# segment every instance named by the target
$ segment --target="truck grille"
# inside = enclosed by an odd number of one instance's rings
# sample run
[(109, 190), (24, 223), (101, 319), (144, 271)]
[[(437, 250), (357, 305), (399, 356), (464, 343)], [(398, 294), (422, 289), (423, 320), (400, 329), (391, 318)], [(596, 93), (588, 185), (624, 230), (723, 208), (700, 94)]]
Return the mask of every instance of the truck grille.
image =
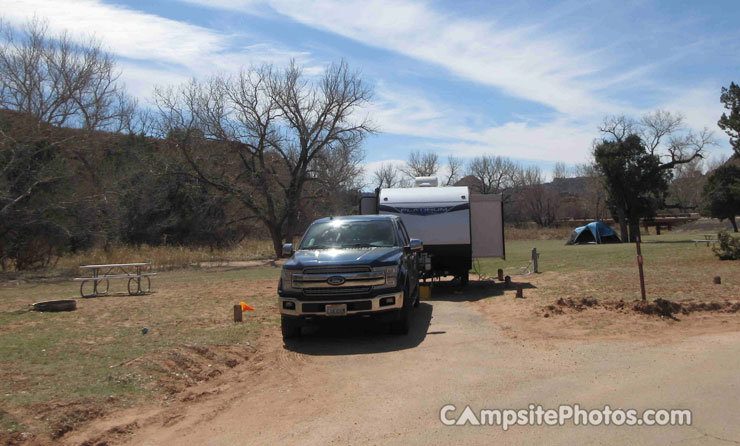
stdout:
[(304, 295), (319, 296), (336, 296), (359, 295), (369, 293), (372, 287), (366, 286), (359, 286), (357, 287), (337, 287), (307, 288), (303, 290)]
[(340, 275), (346, 273), (352, 273), (367, 272), (371, 271), (371, 267), (366, 265), (359, 265), (357, 266), (327, 266), (307, 267), (303, 269), (303, 274), (335, 274)]
[[(364, 301), (347, 302), (347, 311), (364, 311), (372, 309), (372, 302), (368, 300)], [(322, 303), (302, 303), (302, 311), (308, 313), (324, 313), (326, 304)]]

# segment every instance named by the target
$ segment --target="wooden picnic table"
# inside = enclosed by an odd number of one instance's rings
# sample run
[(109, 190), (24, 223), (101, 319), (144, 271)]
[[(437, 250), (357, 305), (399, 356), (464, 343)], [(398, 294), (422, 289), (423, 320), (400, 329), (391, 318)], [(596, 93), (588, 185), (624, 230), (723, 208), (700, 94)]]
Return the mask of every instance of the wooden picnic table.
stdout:
[[(81, 281), (80, 293), (83, 298), (95, 297), (107, 295), (109, 291), (109, 280), (118, 279), (128, 279), (128, 291), (129, 295), (142, 295), (151, 292), (151, 282), (150, 277), (158, 274), (151, 272), (151, 263), (140, 262), (138, 263), (123, 263), (113, 264), (83, 265), (79, 268), (90, 271), (90, 276), (86, 277), (78, 277), (73, 280), (77, 281)], [(104, 290), (102, 286), (104, 283)]]
[(706, 239), (711, 240), (717, 235), (714, 233), (709, 233), (707, 234), (702, 234), (702, 236)]
[(707, 246), (710, 246), (710, 244), (714, 244), (718, 242), (718, 240), (709, 238), (705, 239), (698, 240), (700, 239), (695, 240), (691, 240), (695, 243), (695, 247), (696, 247), (698, 243), (706, 243)]

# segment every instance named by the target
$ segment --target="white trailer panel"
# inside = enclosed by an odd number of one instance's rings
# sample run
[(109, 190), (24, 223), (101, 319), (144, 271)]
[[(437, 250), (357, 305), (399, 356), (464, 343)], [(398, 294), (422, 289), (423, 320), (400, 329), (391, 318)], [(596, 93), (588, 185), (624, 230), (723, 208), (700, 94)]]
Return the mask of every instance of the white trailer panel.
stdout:
[(467, 187), (419, 187), (416, 188), (381, 189), (378, 201), (378, 213), (383, 214), (394, 214), (400, 216), (412, 237), (421, 239), (425, 245), (470, 245), (471, 241), (469, 201), (469, 192)]

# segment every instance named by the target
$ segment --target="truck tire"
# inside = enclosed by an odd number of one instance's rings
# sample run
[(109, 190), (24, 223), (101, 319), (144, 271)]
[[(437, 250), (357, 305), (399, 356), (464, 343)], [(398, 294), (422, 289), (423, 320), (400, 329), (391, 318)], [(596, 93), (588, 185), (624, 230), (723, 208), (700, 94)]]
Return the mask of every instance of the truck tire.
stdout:
[(468, 286), (469, 282), (469, 273), (470, 272), (466, 271), (462, 273), (461, 272), (460, 281), (460, 287), (463, 288)]
[(417, 280), (416, 284), (416, 288), (415, 297), (413, 301), (414, 302), (413, 305), (414, 308), (418, 308), (420, 304), (420, 286)]
[(404, 296), (403, 305), (400, 311), (399, 316), (397, 320), (391, 322), (390, 326), (390, 330), (391, 334), (398, 335), (408, 335), (410, 328), (410, 318), (411, 308), (413, 307), (413, 303), (411, 299), (408, 295), (408, 290), (404, 291)]
[(301, 335), (301, 327), (294, 321), (290, 318), (283, 315), (281, 315), (281, 328), (283, 340), (286, 340), (298, 337)]

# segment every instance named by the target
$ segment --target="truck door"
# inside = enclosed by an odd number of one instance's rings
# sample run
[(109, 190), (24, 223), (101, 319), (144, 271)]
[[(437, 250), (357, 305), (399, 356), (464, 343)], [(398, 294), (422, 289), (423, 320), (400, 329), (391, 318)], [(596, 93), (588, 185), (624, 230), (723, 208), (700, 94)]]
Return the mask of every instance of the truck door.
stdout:
[[(417, 263), (417, 258), (418, 254), (415, 252), (404, 253), (404, 265), (407, 271), (408, 279), (411, 286), (410, 291), (413, 295), (415, 293), (418, 286), (419, 274)], [(410, 239), (402, 220), (398, 219), (398, 234), (399, 240), (403, 246), (408, 246), (410, 242)]]

